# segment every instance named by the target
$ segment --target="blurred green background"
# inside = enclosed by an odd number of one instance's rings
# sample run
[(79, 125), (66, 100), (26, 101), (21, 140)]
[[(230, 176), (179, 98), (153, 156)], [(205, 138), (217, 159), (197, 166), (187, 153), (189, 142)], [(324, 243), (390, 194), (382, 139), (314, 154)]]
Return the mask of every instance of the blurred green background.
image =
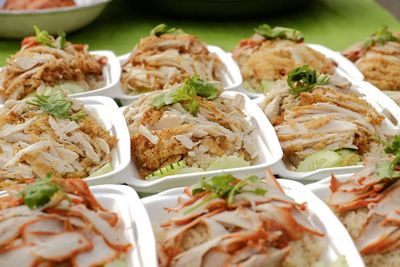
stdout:
[[(202, 40), (209, 44), (217, 45), (226, 50), (230, 50), (237, 44), (240, 39), (248, 37), (252, 34), (254, 27), (261, 23), (267, 23), (273, 26), (278, 25), (296, 28), (302, 32), (307, 42), (321, 44), (336, 50), (344, 49), (353, 43), (367, 37), (370, 33), (375, 31), (382, 25), (388, 25), (392, 30), (400, 31), (400, 24), (395, 17), (373, 0), (313, 0), (310, 4), (269, 14), (269, 10), (265, 10), (265, 15), (234, 19), (215, 16), (218, 10), (210, 9), (210, 14), (213, 13), (214, 19), (199, 19), (189, 14), (184, 18), (180, 17), (167, 16), (159, 12), (146, 11), (134, 1), (122, 0), (113, 0), (102, 15), (93, 23), (80, 31), (72, 33), (67, 36), (70, 41), (80, 43), (88, 43), (91, 50), (112, 50), (118, 55), (129, 52), (140, 38), (146, 35), (157, 24), (164, 23), (184, 29), (186, 32), (195, 34)], [(0, 39), (0, 60), (1, 66), (7, 57), (19, 49), (19, 40), (8, 40)], [(193, 10), (193, 12), (207, 12), (207, 10)]]

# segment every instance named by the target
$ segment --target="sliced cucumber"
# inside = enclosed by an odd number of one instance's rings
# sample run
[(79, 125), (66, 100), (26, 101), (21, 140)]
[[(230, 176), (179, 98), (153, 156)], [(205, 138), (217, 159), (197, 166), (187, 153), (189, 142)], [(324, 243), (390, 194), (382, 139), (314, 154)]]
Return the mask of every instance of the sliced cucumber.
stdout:
[(250, 162), (249, 162), (245, 160), (241, 157), (234, 155), (225, 155), (221, 157), (216, 157), (214, 161), (211, 163), (207, 169), (207, 171), (214, 170), (226, 169), (250, 166)]
[(89, 177), (94, 177), (106, 174), (112, 171), (113, 170), (112, 165), (111, 163), (108, 163), (106, 164), (99, 169), (92, 173)]
[(177, 170), (186, 167), (186, 162), (182, 160), (183, 161), (176, 162), (161, 168), (158, 170), (157, 170), (145, 177), (146, 180), (152, 180), (160, 178), (165, 176), (174, 174), (176, 171)]
[(361, 162), (361, 158), (354, 150), (350, 149), (340, 149), (335, 152), (342, 158), (341, 166), (348, 166), (355, 165)]
[(263, 92), (267, 92), (271, 90), (275, 83), (274, 81), (268, 80), (262, 80), (261, 82), (261, 86), (263, 90)]
[(302, 161), (300, 163), (297, 168), (297, 171), (302, 172), (307, 172), (312, 171), (323, 168), (327, 168), (340, 166), (342, 159), (339, 154), (333, 151), (326, 150), (322, 150), (322, 151), (317, 152), (308, 156)]

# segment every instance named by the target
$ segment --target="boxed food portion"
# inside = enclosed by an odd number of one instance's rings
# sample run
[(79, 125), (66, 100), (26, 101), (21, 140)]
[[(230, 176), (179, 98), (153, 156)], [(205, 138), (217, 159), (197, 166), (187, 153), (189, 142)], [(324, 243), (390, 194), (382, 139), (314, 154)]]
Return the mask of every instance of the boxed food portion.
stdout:
[(71, 179), (56, 180), (49, 178), (29, 184), (18, 187), (0, 195), (0, 223), (2, 228), (0, 257), (2, 261), (2, 266), (25, 266), (61, 264), (68, 266), (135, 266), (157, 267), (156, 257), (155, 242), (149, 219), (143, 206), (134, 190), (126, 186), (114, 185), (102, 185), (89, 188), (83, 180)]
[(400, 194), (399, 172), (391, 167), (393, 158), (379, 157), (381, 158), (370, 158), (365, 162), (366, 166), (359, 172), (354, 174), (340, 175), (333, 175), (321, 181), (308, 186), (319, 198), (328, 204), (348, 230), (363, 258), (367, 267), (392, 266), (397, 266), (400, 264), (399, 253), (399, 240), (398, 235), (400, 224), (399, 206), (400, 202), (399, 198)]
[[(135, 187), (138, 191), (149, 192), (159, 192), (168, 188), (192, 184), (202, 176), (208, 176), (224, 173), (227, 169), (234, 174), (252, 173), (256, 174), (279, 161), (282, 156), (282, 151), (273, 129), (269, 122), (258, 106), (251, 101), (247, 96), (236, 92), (223, 91), (220, 95), (216, 93), (213, 98), (208, 99), (197, 96), (199, 107), (198, 112), (190, 113), (181, 106), (189, 104), (187, 102), (177, 103), (158, 108), (154, 105), (154, 101), (159, 99), (159, 95), (150, 95), (144, 96), (123, 110), (131, 134), (132, 162), (126, 175), (133, 178), (127, 183)], [(187, 85), (165, 93), (171, 97), (181, 90)]]
[[(292, 83), (282, 81), (270, 92), (263, 98), (259, 98), (255, 100), (261, 107), (274, 126), (284, 152), (283, 161), (274, 166), (274, 172), (282, 177), (305, 181), (318, 180), (333, 172), (337, 174), (354, 172), (360, 169), (362, 160), (367, 156), (379, 153), (383, 150), (384, 143), (390, 141), (395, 135), (399, 134), (399, 123), (397, 118), (400, 114), (400, 108), (387, 96), (370, 84), (362, 81), (350, 83), (332, 77), (324, 83), (318, 82), (322, 75), (315, 79), (315, 84), (310, 84), (308, 89), (297, 88), (293, 89), (296, 82)], [(314, 74), (311, 69), (303, 67), (290, 72), (290, 79), (294, 80), (303, 75)]]
[(129, 134), (124, 118), (118, 107), (112, 99), (104, 97), (90, 97), (74, 99), (65, 97), (63, 91), (53, 91), (48, 95), (40, 95), (24, 100), (17, 101), (11, 100), (5, 103), (0, 109), (0, 116), (2, 123), (0, 130), (0, 140), (1, 148), (0, 159), (2, 163), (0, 167), (1, 172), (0, 189), (15, 184), (24, 183), (35, 177), (43, 178), (50, 174), (60, 178), (85, 178), (91, 184), (118, 183), (124, 182), (119, 174), (126, 168), (130, 161)]
[(0, 71), (0, 96), (3, 101), (11, 99), (17, 100), (32, 96), (36, 93), (43, 93), (47, 91), (60, 89), (69, 95), (79, 96), (100, 95), (110, 95), (119, 82), (120, 72), (120, 66), (118, 60), (113, 52), (109, 51), (96, 51), (90, 52), (87, 44), (74, 44), (66, 40), (66, 36), (64, 32), (59, 32), (57, 39), (35, 26), (35, 36), (30, 36), (23, 39), (20, 50), (13, 55), (7, 60), (6, 64)]
[(258, 266), (256, 262), (274, 262), (275, 266), (364, 266), (363, 262), (346, 230), (328, 207), (305, 187), (297, 182), (286, 180), (276, 180), (270, 173), (265, 180), (252, 176), (239, 180), (229, 174), (225, 174), (209, 178), (202, 179), (200, 183), (186, 188), (171, 189), (142, 200), (147, 210), (153, 225), (158, 245), (158, 258), (160, 266), (187, 266), (188, 262), (193, 266), (221, 266), (240, 263), (244, 266)]

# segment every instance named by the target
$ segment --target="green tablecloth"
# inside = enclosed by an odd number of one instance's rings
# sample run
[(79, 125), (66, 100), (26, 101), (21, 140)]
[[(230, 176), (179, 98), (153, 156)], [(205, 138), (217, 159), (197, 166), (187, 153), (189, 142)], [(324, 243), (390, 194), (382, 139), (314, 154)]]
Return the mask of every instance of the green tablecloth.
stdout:
[[(75, 33), (69, 34), (68, 39), (74, 42), (86, 43), (90, 45), (91, 50), (112, 50), (118, 55), (129, 52), (140, 37), (145, 36), (156, 25), (163, 22), (172, 25), (183, 28), (186, 32), (193, 33), (209, 44), (217, 45), (227, 50), (232, 49), (240, 39), (250, 36), (254, 27), (259, 24), (264, 22), (274, 25), (279, 25), (297, 28), (302, 31), (308, 43), (318, 43), (337, 50), (343, 49), (355, 42), (363, 39), (382, 25), (387, 25), (393, 30), (400, 31), (400, 23), (392, 15), (373, 0), (315, 0), (313, 5), (287, 13), (272, 15), (254, 19), (220, 20), (193, 20), (162, 17), (158, 15), (143, 15), (133, 0), (114, 0), (97, 20), (89, 26)], [(4, 62), (7, 57), (19, 49), (19, 41), (11, 40), (0, 40), (0, 63)]]

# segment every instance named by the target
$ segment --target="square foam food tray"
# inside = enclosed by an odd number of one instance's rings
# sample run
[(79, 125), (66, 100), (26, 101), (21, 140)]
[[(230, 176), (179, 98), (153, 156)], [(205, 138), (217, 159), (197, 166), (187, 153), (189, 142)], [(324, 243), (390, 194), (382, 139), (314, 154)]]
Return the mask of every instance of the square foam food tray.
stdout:
[[(221, 73), (222, 81), (222, 85), (224, 90), (231, 90), (239, 87), (242, 83), (242, 78), (239, 69), (237, 65), (233, 60), (231, 56), (220, 48), (216, 46), (209, 45), (207, 47), (210, 52), (216, 54), (222, 62), (223, 66)], [(116, 88), (114, 97), (121, 98), (126, 104), (140, 97), (140, 95), (130, 95), (126, 94), (119, 82), (118, 88)], [(119, 61), (121, 65), (125, 63), (131, 54), (129, 53), (118, 57)]]
[[(311, 48), (319, 52), (334, 61), (337, 65), (334, 73), (344, 77), (349, 80), (354, 80), (359, 81), (363, 80), (363, 76), (360, 71), (356, 68), (354, 64), (345, 57), (339, 53), (332, 50), (324, 46), (316, 44), (306, 44)], [(247, 94), (251, 98), (256, 98), (264, 96), (262, 93), (253, 92), (246, 89), (242, 87), (236, 87), (232, 89), (240, 92)], [(228, 53), (231, 57), (232, 57), (232, 53)], [(239, 74), (241, 77), (240, 69), (239, 70)], [(244, 79), (241, 76), (242, 81)]]
[[(126, 254), (126, 267), (158, 267), (157, 261), (155, 239), (149, 218), (145, 209), (135, 190), (127, 186), (121, 185), (97, 185), (95, 186), (90, 186), (89, 188), (96, 199), (103, 207), (118, 214), (120, 220), (119, 225), (123, 230), (125, 236), (133, 246)], [(6, 191), (0, 191), (0, 196), (7, 194)]]
[[(308, 218), (311, 223), (326, 233), (327, 242), (327, 246), (321, 258), (324, 263), (329, 264), (333, 262), (340, 256), (345, 256), (349, 267), (365, 267), (361, 257), (356, 248), (349, 234), (341, 223), (330, 209), (308, 189), (303, 185), (297, 182), (283, 179), (278, 179), (278, 181), (283, 188), (286, 194), (294, 199), (297, 203), (307, 203), (308, 211)], [(178, 197), (184, 196), (183, 192), (183, 188), (174, 188), (149, 197), (143, 198), (142, 200), (150, 218), (152, 224), (155, 226), (166, 221), (170, 216), (164, 207), (176, 207)]]
[[(107, 58), (107, 64), (103, 68), (103, 77), (106, 85), (100, 88), (80, 93), (72, 94), (68, 95), (71, 97), (75, 97), (98, 96), (112, 96), (114, 91), (118, 85), (120, 77), (121, 72), (121, 68), (118, 59), (112, 51), (108, 51), (104, 50), (105, 51), (91, 51), (90, 54), (96, 55), (103, 56)], [(5, 103), (4, 99), (0, 96), (0, 103)], [(1, 71), (2, 67), (0, 70)]]
[(258, 132), (256, 140), (259, 154), (257, 159), (253, 166), (235, 168), (223, 170), (218, 170), (208, 171), (186, 174), (181, 174), (168, 176), (152, 181), (147, 181), (140, 177), (136, 163), (132, 161), (122, 176), (127, 177), (126, 183), (134, 187), (137, 191), (147, 193), (156, 193), (170, 188), (184, 186), (192, 184), (196, 182), (203, 176), (213, 176), (225, 173), (232, 173), (236, 175), (249, 174), (262, 174), (266, 168), (276, 163), (281, 159), (283, 154), (279, 142), (272, 126), (260, 108), (246, 96), (240, 93), (231, 91), (224, 91), (221, 96), (232, 97), (238, 94), (243, 95), (245, 101), (244, 108), (244, 112), (247, 116), (247, 120), (255, 126)]
[[(361, 98), (369, 103), (381, 114), (385, 117), (383, 123), (388, 130), (395, 132), (400, 133), (400, 107), (389, 97), (368, 82), (358, 81), (353, 82), (352, 91), (361, 95)], [(280, 161), (272, 167), (273, 173), (281, 177), (300, 181), (306, 183), (317, 181), (328, 176), (332, 173), (337, 174), (344, 174), (358, 172), (362, 167), (362, 165), (357, 165), (342, 167), (324, 168), (309, 172), (299, 172), (291, 170), (287, 167), (283, 161)], [(264, 97), (260, 97), (252, 101), (259, 104), (263, 101)]]

